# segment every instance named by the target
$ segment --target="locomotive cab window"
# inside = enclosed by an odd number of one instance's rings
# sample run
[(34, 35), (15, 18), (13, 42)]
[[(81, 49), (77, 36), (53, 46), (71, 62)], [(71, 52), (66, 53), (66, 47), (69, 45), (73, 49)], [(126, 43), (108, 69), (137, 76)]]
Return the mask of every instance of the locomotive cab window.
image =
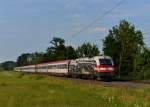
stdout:
[(112, 66), (112, 62), (111, 59), (99, 59), (100, 63), (100, 65), (107, 65)]

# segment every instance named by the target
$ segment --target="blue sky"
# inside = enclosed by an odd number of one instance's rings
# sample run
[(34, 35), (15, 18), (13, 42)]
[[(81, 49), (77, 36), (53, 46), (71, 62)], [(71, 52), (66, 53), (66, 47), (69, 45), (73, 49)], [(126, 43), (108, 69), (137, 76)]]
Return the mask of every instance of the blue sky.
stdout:
[[(8, 60), (15, 60), (21, 53), (32, 52), (39, 51), (37, 52), (45, 51), (49, 45), (49, 41), (51, 40), (53, 36), (61, 37), (67, 40), (66, 43), (68, 45), (72, 45), (76, 47), (84, 42), (88, 42), (87, 41), (96, 43), (101, 49), (102, 45), (102, 39), (107, 35), (108, 29), (111, 29), (114, 25), (118, 24), (120, 20), (125, 19), (127, 20), (136, 26), (136, 28), (141, 30), (144, 32), (150, 31), (150, 0), (127, 0), (120, 6), (114, 10), (100, 21), (96, 23), (83, 32), (76, 36), (71, 39), (70, 40), (70, 36), (77, 32), (88, 24), (92, 21), (97, 17), (102, 15), (121, 0), (0, 0), (0, 62)], [(146, 39), (146, 43), (150, 46), (150, 39), (148, 34), (144, 37), (149, 39)]]

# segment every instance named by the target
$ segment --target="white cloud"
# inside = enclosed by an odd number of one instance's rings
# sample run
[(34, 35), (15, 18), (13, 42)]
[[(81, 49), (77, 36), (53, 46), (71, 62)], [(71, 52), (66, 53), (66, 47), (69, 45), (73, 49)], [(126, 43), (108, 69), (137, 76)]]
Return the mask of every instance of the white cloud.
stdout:
[(95, 29), (94, 27), (94, 32), (106, 32), (108, 30), (106, 28), (102, 27), (96, 27)]

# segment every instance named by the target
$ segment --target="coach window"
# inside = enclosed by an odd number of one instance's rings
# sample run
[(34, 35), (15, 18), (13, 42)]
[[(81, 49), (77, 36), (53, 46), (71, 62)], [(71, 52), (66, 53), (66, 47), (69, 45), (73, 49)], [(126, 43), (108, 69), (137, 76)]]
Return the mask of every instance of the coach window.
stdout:
[(52, 69), (55, 69), (56, 68), (55, 65), (52, 65)]
[(63, 69), (63, 65), (59, 65), (60, 67), (58, 68)]
[(56, 68), (61, 69), (61, 65), (56, 65)]
[(59, 65), (61, 70), (62, 68), (63, 70), (63, 65)]
[(52, 64), (51, 67), (52, 70), (54, 68)]
[(64, 70), (66, 68), (66, 64), (64, 64), (63, 67)]
[(58, 68), (57, 67), (57, 65), (54, 65), (54, 69)]
[(65, 68), (64, 67), (64, 65), (61, 65), (61, 69)]
[(48, 69), (52, 69), (52, 66), (50, 65), (49, 64)]
[(59, 65), (59, 69), (62, 69), (63, 66), (61, 65)]

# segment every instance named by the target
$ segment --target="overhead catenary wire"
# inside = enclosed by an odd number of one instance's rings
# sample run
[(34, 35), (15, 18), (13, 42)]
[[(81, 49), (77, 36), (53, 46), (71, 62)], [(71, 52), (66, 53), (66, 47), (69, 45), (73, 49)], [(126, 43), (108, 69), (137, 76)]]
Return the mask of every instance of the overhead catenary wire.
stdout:
[[(145, 39), (144, 37), (144, 42), (150, 42), (150, 37), (146, 37)], [(148, 32), (144, 32), (143, 35), (147, 35), (150, 34), (150, 31), (146, 31)]]
[(146, 32), (144, 32), (143, 35), (146, 35), (150, 33), (150, 31)]
[(149, 38), (145, 40), (143, 41), (145, 42), (150, 42), (150, 38)]
[[(75, 36), (79, 36), (78, 35), (86, 30), (97, 22), (101, 20), (107, 15), (113, 11), (115, 9), (125, 2), (125, 0), (122, 0), (119, 2), (113, 7), (108, 10), (102, 15), (98, 17), (86, 26), (80, 29), (80, 30), (73, 34), (69, 37), (67, 37), (69, 38), (65, 40), (70, 40), (74, 38)], [(143, 38), (145, 42), (149, 42), (150, 40), (150, 38)], [(146, 35), (150, 33), (150, 31), (146, 32), (144, 32), (143, 35)]]
[(103, 15), (99, 16), (94, 20), (86, 26), (81, 29), (77, 32), (71, 35), (67, 40), (71, 40), (72, 39), (76, 36), (77, 36), (81, 33), (86, 30), (90, 27), (97, 22), (101, 20), (107, 15), (112, 12), (112, 11), (118, 7), (122, 4), (123, 4), (125, 0), (122, 0), (119, 2), (113, 7), (105, 12)]

